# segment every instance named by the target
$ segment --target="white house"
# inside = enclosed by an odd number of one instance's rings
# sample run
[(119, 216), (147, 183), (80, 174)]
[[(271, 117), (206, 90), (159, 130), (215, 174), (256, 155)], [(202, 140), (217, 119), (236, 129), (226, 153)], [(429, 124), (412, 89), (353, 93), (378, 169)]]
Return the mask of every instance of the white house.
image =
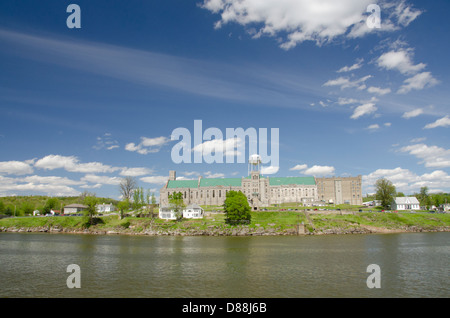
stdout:
[(96, 205), (96, 211), (99, 213), (105, 213), (112, 212), (116, 210), (115, 206), (112, 204), (108, 204), (102, 203), (104, 204), (100, 204)]
[[(188, 206), (182, 211), (183, 218), (203, 218), (204, 214), (204, 210), (198, 205), (196, 204), (192, 204)], [(173, 209), (169, 207), (160, 207), (159, 212), (159, 218), (169, 220), (174, 220), (177, 218)]]
[(204, 210), (198, 205), (196, 204), (192, 204), (188, 206), (183, 210), (183, 217), (186, 218), (203, 218), (204, 214)]
[(88, 207), (88, 206), (80, 204), (71, 204), (64, 207), (64, 214), (77, 214), (87, 209)]
[(420, 210), (420, 204), (416, 197), (396, 197), (392, 203), (391, 205), (391, 209), (394, 210)]

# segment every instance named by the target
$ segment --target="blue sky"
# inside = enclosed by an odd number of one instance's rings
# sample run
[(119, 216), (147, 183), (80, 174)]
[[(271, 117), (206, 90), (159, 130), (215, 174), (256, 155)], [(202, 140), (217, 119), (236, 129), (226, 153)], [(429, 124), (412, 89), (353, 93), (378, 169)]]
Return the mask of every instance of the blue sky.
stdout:
[[(278, 170), (269, 163), (264, 168), (267, 173), (277, 170), (275, 176), (363, 176), (363, 193), (371, 193), (376, 179), (385, 177), (394, 182), (398, 190), (410, 194), (427, 185), (431, 192), (450, 192), (449, 105), (449, 66), (450, 46), (447, 40), (450, 23), (446, 16), (450, 6), (449, 1), (361, 0), (325, 0), (319, 5), (313, 0), (258, 1), (217, 0), (155, 1), (7, 1), (0, 2), (0, 195), (76, 195), (86, 190), (101, 196), (119, 198), (118, 182), (125, 176), (134, 176), (141, 186), (157, 193), (167, 179), (169, 170), (176, 170), (179, 178), (216, 177), (241, 177), (247, 174), (247, 164), (174, 163), (170, 151), (179, 142), (170, 139), (175, 128), (186, 128), (194, 135), (194, 120), (202, 120), (203, 129), (217, 128), (225, 134), (227, 128), (279, 129), (279, 159)], [(66, 8), (74, 2), (81, 8), (81, 28), (68, 28)], [(381, 28), (368, 28), (367, 6), (376, 3), (381, 11)]]

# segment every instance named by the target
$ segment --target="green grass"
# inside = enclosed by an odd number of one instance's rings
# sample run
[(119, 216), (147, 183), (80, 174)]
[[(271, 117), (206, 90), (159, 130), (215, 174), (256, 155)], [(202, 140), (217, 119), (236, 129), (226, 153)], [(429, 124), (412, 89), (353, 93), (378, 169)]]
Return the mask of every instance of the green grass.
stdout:
[[(438, 227), (450, 227), (450, 214), (410, 213), (403, 213), (357, 212), (353, 214), (309, 214), (314, 227), (317, 231), (336, 228), (343, 229), (365, 225), (388, 229), (402, 229), (406, 227), (416, 226), (425, 230), (431, 230)], [(183, 231), (217, 229), (230, 229), (235, 226), (225, 224), (225, 215), (218, 213), (199, 219), (184, 219), (178, 222), (147, 218), (127, 217), (121, 220), (116, 216), (106, 216), (100, 217), (98, 222), (90, 227), (91, 230), (108, 231), (108, 230), (142, 232), (150, 228), (162, 231), (170, 231), (179, 230)], [(252, 219), (249, 228), (275, 228), (279, 230), (292, 229), (299, 223), (304, 223), (311, 232), (312, 228), (303, 212), (287, 211), (280, 212), (272, 211), (252, 212)], [(83, 217), (69, 217), (59, 216), (57, 217), (29, 217), (0, 219), (0, 227), (12, 228), (55, 227), (55, 226), (75, 230), (81, 230), (85, 228), (87, 219)]]

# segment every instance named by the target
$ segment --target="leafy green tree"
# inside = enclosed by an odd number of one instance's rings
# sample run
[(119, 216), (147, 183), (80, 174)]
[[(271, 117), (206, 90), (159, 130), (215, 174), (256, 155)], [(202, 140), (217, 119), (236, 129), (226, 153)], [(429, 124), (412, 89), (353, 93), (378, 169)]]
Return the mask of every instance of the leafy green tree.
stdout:
[(375, 184), (376, 196), (376, 200), (380, 200), (381, 201), (381, 205), (384, 209), (388, 209), (390, 206), (396, 194), (396, 189), (392, 182), (384, 178), (382, 178), (377, 180)]
[(6, 209), (5, 205), (3, 201), (0, 201), (0, 214), (4, 214)]
[(184, 209), (185, 205), (183, 199), (183, 194), (180, 192), (176, 192), (174, 193), (169, 195), (168, 200), (169, 198), (169, 204), (170, 208), (174, 210), (177, 221), (181, 220), (182, 218), (182, 210)]
[(420, 203), (421, 206), (425, 206), (427, 209), (431, 204), (431, 200), (429, 195), (428, 194), (429, 189), (428, 188), (426, 185), (425, 187), (421, 187), (420, 192), (418, 195), (418, 199)]
[(21, 204), (20, 210), (22, 215), (28, 215), (28, 214), (32, 215), (34, 210), (34, 205), (32, 203), (25, 201)]
[(405, 194), (402, 192), (398, 192), (396, 195), (396, 197), (405, 197)]
[(246, 196), (240, 191), (227, 191), (226, 198), (224, 202), (224, 209), (226, 216), (226, 222), (234, 224), (235, 223), (249, 223), (251, 220), (251, 209), (248, 203)]
[(45, 204), (43, 209), (43, 213), (46, 214), (50, 213), (50, 211), (58, 206), (59, 202), (60, 201), (56, 198), (49, 198), (48, 200), (47, 198), (46, 204)]
[(128, 199), (126, 199), (118, 203), (118, 208), (120, 212), (120, 219), (123, 219), (124, 217), (124, 211), (128, 211), (130, 207), (130, 203)]
[(86, 196), (84, 200), (84, 204), (88, 207), (86, 211), (86, 216), (88, 217), (90, 225), (94, 224), (93, 223), (94, 216), (97, 214), (96, 207), (96, 206), (98, 202), (98, 198), (97, 198), (93, 196)]

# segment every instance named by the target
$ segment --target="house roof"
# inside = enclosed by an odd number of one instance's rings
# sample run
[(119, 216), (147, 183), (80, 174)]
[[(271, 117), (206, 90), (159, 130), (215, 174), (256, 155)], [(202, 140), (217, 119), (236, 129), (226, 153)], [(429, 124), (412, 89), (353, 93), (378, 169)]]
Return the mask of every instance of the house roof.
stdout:
[(420, 204), (417, 198), (415, 197), (396, 197), (394, 201), (395, 201), (395, 204)]
[(71, 205), (66, 205), (65, 208), (88, 208), (88, 206), (80, 204), (69, 204)]
[(201, 209), (203, 210), (199, 205), (194, 203), (195, 204), (191, 204), (186, 207), (186, 209)]

